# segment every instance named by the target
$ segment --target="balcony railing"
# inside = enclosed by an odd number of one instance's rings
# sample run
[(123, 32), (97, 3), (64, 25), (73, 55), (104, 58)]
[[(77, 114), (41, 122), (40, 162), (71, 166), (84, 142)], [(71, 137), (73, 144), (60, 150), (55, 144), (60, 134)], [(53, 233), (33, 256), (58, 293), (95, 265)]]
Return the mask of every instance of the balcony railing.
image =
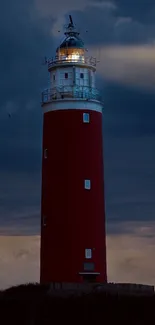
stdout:
[(57, 100), (66, 99), (76, 99), (93, 100), (102, 101), (102, 99), (99, 92), (96, 88), (84, 87), (80, 87), (80, 89), (75, 88), (75, 86), (66, 86), (64, 87), (48, 89), (45, 89), (42, 93), (42, 104), (55, 101)]
[(97, 63), (97, 62), (96, 58), (92, 57), (78, 56), (74, 55), (76, 56), (65, 56), (57, 57), (57, 56), (54, 58), (49, 59), (47, 63), (48, 63), (48, 68), (49, 70), (52, 66), (60, 64), (75, 63), (79, 63), (83, 65), (87, 65), (91, 66), (96, 67)]

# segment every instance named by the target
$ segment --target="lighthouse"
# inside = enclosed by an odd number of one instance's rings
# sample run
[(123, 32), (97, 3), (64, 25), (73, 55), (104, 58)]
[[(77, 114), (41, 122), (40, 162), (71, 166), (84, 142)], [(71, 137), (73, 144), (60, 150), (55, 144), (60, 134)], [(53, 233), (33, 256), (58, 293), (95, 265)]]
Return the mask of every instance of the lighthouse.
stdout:
[(103, 104), (98, 91), (95, 86), (95, 78), (97, 61), (94, 57), (89, 57), (79, 33), (74, 24), (71, 15), (64, 34), (64, 39), (58, 47), (54, 58), (47, 60), (49, 76), (49, 88), (43, 91), (42, 96), (43, 124), (42, 173), (41, 218), (41, 239), (40, 262), (40, 283), (79, 283), (88, 282), (103, 283), (107, 282), (106, 255), (105, 212), (104, 193), (104, 179), (103, 156), (102, 122)]

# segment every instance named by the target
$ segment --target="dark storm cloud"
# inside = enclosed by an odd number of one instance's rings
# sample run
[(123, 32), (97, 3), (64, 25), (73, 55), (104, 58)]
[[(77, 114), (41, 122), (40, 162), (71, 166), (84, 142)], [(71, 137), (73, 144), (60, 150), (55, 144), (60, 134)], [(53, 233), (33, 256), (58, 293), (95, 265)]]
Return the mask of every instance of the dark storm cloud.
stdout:
[(107, 82), (103, 88), (104, 108), (103, 121), (104, 127), (104, 131), (108, 137), (113, 137), (120, 136), (130, 137), (132, 142), (132, 138), (143, 136), (148, 136), (155, 135), (155, 127), (154, 123), (155, 113), (154, 109), (155, 105), (155, 95), (145, 92), (142, 90), (133, 89), (130, 87), (122, 87), (118, 85)]
[(40, 231), (40, 207), (41, 185), (41, 178), (39, 173), (34, 172), (33, 174), (27, 170), (27, 172), (20, 172), (20, 170), (16, 170), (13, 172), (10, 171), (8, 166), (8, 171), (4, 172), (0, 172), (0, 231), (0, 235), (4, 234), (8, 234), (18, 235), (22, 233), (27, 235), (38, 234)]
[[(103, 46), (103, 44), (139, 44), (147, 42), (153, 41), (155, 36), (155, 23), (153, 19), (151, 20), (152, 11), (155, 11), (155, 4), (152, 2), (147, 5), (147, 1), (143, 2), (144, 1), (138, 1), (139, 5), (137, 6), (134, 1), (130, 1), (125, 1), (89, 1), (86, 9), (87, 15), (84, 10), (83, 12), (80, 11), (74, 14), (80, 22), (81, 30), (85, 29), (89, 30), (88, 31), (87, 39), (89, 44), (99, 44)], [(143, 17), (147, 14), (148, 20), (148, 24), (145, 24)], [(135, 12), (138, 12), (136, 17)]]
[(104, 142), (105, 184), (106, 206), (107, 221), (111, 222), (133, 220), (131, 221), (140, 220), (144, 221), (147, 220), (154, 220), (155, 206), (154, 196), (155, 190), (155, 171), (154, 167), (155, 157), (154, 147), (155, 139), (155, 135), (149, 136), (146, 135), (138, 137), (106, 137), (105, 133)]
[(42, 133), (42, 116), (41, 112), (40, 103), (31, 111), (28, 111), (22, 107), (17, 112), (13, 113), (11, 118), (8, 117), (7, 112), (5, 118), (1, 120), (0, 140), (1, 156), (0, 163), (0, 167), (2, 170), (6, 170), (19, 172), (23, 171), (37, 173), (40, 171), (41, 163), (41, 147), (42, 143), (41, 139)]
[(114, 2), (117, 6), (120, 14), (125, 17), (131, 17), (135, 20), (141, 23), (148, 24), (154, 24), (155, 5), (155, 4), (154, 0), (143, 0), (137, 1), (133, 0), (127, 1), (129, 0), (114, 0)]
[[(0, 68), (1, 72), (0, 85), (0, 96), (1, 100), (0, 109), (0, 143), (1, 151), (0, 168), (8, 170), (30, 170), (34, 171), (40, 169), (41, 129), (42, 125), (41, 121), (40, 94), (41, 89), (46, 81), (46, 70), (41, 65), (42, 58), (46, 53), (47, 49), (52, 46), (52, 38), (50, 34), (50, 27), (52, 23), (52, 19), (45, 21), (37, 16), (36, 10), (31, 1), (23, 2), (17, 0), (10, 3), (10, 1), (3, 1), (1, 5), (0, 18), (0, 36), (1, 40), (0, 51)], [(11, 113), (11, 118), (9, 118), (8, 113)]]
[(43, 24), (44, 22), (34, 17), (34, 8), (31, 1), (21, 2), (17, 0), (12, 2), (7, 0), (2, 2), (0, 16), (0, 36), (1, 40), (0, 51), (0, 62), (1, 76), (4, 76), (0, 79), (1, 99), (1, 107), (5, 106), (10, 101), (21, 108), (22, 103), (21, 100), (23, 100), (23, 105), (25, 105), (27, 100), (33, 99), (38, 93), (41, 83), (40, 67), (41, 59), (41, 55), (43, 55), (49, 43), (49, 35)]

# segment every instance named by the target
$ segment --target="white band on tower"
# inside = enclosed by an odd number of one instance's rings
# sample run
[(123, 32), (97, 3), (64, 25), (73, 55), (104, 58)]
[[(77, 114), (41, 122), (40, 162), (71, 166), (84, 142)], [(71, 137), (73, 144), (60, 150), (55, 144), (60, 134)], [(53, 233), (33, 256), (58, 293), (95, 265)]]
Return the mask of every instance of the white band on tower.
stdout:
[(62, 100), (53, 101), (51, 104), (50, 102), (45, 105), (43, 105), (43, 113), (46, 113), (51, 111), (64, 110), (88, 110), (95, 111), (101, 113), (103, 108), (102, 103), (94, 100), (95, 101), (78, 100), (78, 102), (75, 98), (75, 100), (65, 100), (65, 102), (62, 98)]

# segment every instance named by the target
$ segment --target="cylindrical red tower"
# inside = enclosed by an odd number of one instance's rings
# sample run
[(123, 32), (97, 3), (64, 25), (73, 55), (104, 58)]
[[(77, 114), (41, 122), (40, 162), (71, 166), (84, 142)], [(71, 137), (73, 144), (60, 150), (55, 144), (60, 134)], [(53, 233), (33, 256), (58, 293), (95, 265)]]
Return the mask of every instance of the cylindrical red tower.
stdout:
[(42, 93), (42, 105), (44, 117), (43, 128), (42, 184), (41, 230), (41, 270), (40, 279), (41, 283), (77, 283), (85, 281), (90, 282), (107, 282), (106, 261), (105, 215), (104, 192), (103, 158), (102, 137), (102, 103), (95, 85), (96, 59), (92, 58), (86, 57), (84, 45), (77, 32), (73, 24), (72, 18), (70, 15), (70, 22), (66, 29), (65, 38), (57, 50), (55, 59), (47, 60), (50, 77), (50, 87)]

